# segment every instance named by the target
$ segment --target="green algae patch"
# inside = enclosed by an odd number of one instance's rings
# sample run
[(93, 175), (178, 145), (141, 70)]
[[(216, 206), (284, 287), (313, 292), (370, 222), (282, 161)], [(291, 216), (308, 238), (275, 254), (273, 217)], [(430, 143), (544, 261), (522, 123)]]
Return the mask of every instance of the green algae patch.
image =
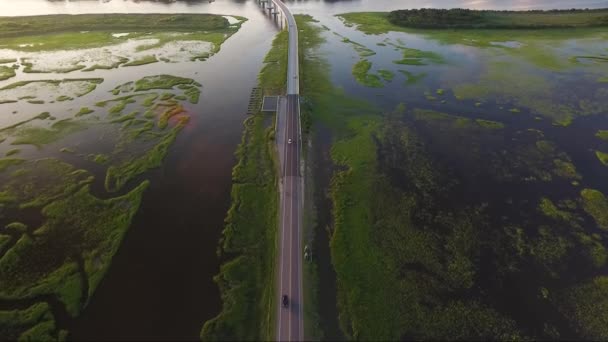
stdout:
[(607, 166), (608, 166), (608, 153), (607, 153), (600, 151), (595, 151), (596, 156), (601, 163)]
[(63, 340), (56, 335), (59, 334), (65, 334), (57, 331), (54, 319), (48, 303), (40, 302), (23, 309), (7, 310), (0, 311), (0, 325), (2, 328), (0, 331), (0, 336), (3, 340), (10, 341), (46, 341)]
[(4, 64), (15, 63), (17, 62), (17, 59), (11, 58), (0, 58), (0, 64)]
[(0, 81), (5, 80), (6, 80), (15, 76), (16, 75), (15, 70), (14, 68), (6, 66), (0, 66)]
[(17, 206), (21, 208), (36, 207), (41, 207), (56, 199), (69, 195), (85, 184), (92, 182), (92, 177), (86, 170), (79, 170), (68, 164), (53, 158), (46, 158), (37, 160), (17, 163), (20, 172), (14, 172), (11, 177), (3, 181), (0, 187), (0, 193), (5, 195), (0, 197), (0, 203), (11, 206)]
[(158, 60), (155, 55), (148, 55), (136, 60), (123, 64), (124, 67), (132, 66), (136, 66), (149, 64), (158, 62)]
[(90, 114), (94, 112), (94, 110), (93, 110), (88, 107), (82, 107), (75, 115), (75, 117), (78, 117)]
[(56, 101), (60, 102), (69, 101), (73, 100), (73, 98), (68, 96), (62, 95), (58, 97), (57, 96)]
[(59, 140), (73, 133), (84, 130), (88, 127), (84, 123), (67, 119), (55, 122), (50, 128), (32, 127), (27, 127), (21, 128), (15, 132), (16, 139), (10, 144), (17, 145), (33, 145), (39, 147)]
[[(18, 241), (0, 260), (0, 278), (4, 286), (0, 291), (0, 297), (8, 299), (24, 299), (39, 295), (54, 294), (66, 307), (67, 312), (72, 316), (77, 316), (85, 305), (106, 272), (139, 206), (143, 193), (149, 184), (145, 181), (126, 195), (105, 200), (98, 199), (90, 194), (88, 185), (67, 197), (50, 203), (41, 211), (46, 219), (43, 225), (30, 236), (24, 234)], [(84, 270), (78, 267), (77, 262), (84, 263)], [(88, 287), (88, 293), (82, 290)]]
[(564, 317), (571, 323), (572, 327), (586, 339), (593, 340), (604, 340), (608, 339), (608, 315), (605, 314), (608, 307), (608, 277), (604, 276), (598, 276), (583, 284), (561, 291), (557, 304)]
[(148, 76), (141, 79), (135, 82), (135, 91), (143, 91), (155, 89), (170, 89), (178, 85), (189, 84), (193, 84), (194, 81), (192, 79), (169, 75), (158, 75), (154, 76)]
[(593, 217), (598, 227), (604, 230), (608, 230), (608, 201), (604, 195), (600, 191), (592, 189), (585, 189), (581, 191), (581, 196), (584, 210), (591, 216)]
[(361, 60), (354, 65), (353, 64), (352, 73), (358, 83), (365, 86), (375, 88), (380, 88), (384, 86), (379, 76), (375, 74), (370, 74), (369, 71), (372, 67), (372, 63), (365, 59)]
[(595, 135), (597, 138), (608, 141), (608, 130), (598, 130)]

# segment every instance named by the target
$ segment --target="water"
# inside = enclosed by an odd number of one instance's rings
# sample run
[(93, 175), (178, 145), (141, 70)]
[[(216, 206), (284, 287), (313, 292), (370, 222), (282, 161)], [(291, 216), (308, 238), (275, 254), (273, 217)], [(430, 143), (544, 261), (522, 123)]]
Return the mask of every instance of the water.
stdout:
[[(166, 73), (193, 78), (203, 84), (200, 102), (191, 108), (193, 112), (191, 123), (180, 135), (172, 147), (163, 167), (146, 175), (153, 183), (146, 193), (140, 209), (108, 273), (81, 317), (72, 321), (66, 319), (59, 322), (60, 326), (70, 329), (72, 340), (100, 339), (197, 340), (202, 323), (218, 313), (221, 307), (219, 292), (211, 277), (218, 273), (219, 265), (216, 250), (230, 196), (231, 170), (235, 162), (233, 152), (239, 142), (251, 87), (255, 86), (262, 60), (278, 28), (265, 17), (254, 1), (187, 1), (173, 3), (121, 1), (84, 1), (0, 0), (0, 13), (5, 16), (96, 13), (209, 13), (244, 16), (249, 19), (236, 34), (224, 43), (219, 53), (203, 63), (155, 64), (118, 70), (97, 70), (84, 77), (104, 77), (105, 81), (96, 91), (70, 104), (73, 111), (83, 105), (107, 98), (107, 91), (118, 85), (138, 78), (142, 75)], [(534, 1), (456, 1), (432, 1), (355, 0), (351, 1), (288, 1), (295, 13), (311, 14), (330, 28), (374, 49), (374, 40), (342, 25), (334, 14), (357, 11), (382, 11), (403, 8), (432, 7), (463, 7), (479, 9), (540, 9), (582, 7), (599, 8), (608, 6), (608, 1), (570, 1), (556, 0)], [(340, 42), (336, 37), (328, 36), (332, 45), (326, 45), (325, 51), (332, 65), (332, 80), (350, 94), (368, 99), (388, 110), (404, 100), (422, 105), (419, 94), (404, 97), (402, 87), (396, 83), (382, 90), (371, 90), (354, 83), (349, 70), (358, 57), (349, 46)], [(327, 249), (317, 252), (322, 256), (321, 279), (322, 316), (335, 316), (333, 274)], [(592, 160), (579, 160), (580, 149), (567, 150), (574, 160), (586, 177), (600, 177), (605, 170), (595, 167)], [(408, 44), (421, 49), (456, 52), (436, 41), (413, 35), (408, 37)], [(387, 49), (372, 60), (377, 64), (389, 64), (401, 54)], [(431, 89), (440, 86), (442, 73), (449, 74), (450, 70), (440, 67), (425, 85)], [(41, 106), (20, 103), (3, 107), (36, 114)], [(458, 46), (455, 61), (474, 58), (476, 50)], [(23, 147), (22, 156), (29, 158), (48, 156), (48, 152), (40, 151), (33, 147)], [(328, 248), (327, 235), (321, 233), (325, 225), (319, 224), (317, 249)], [(19, 80), (40, 78), (35, 74), (21, 74), (17, 79), (0, 82), (0, 86)], [(45, 78), (79, 77), (79, 72), (68, 74), (47, 74)], [(327, 327), (328, 337), (339, 337), (336, 326)], [(580, 123), (587, 135), (594, 123)], [(49, 106), (56, 111), (66, 105), (58, 103)], [(476, 63), (469, 63), (469, 72), (478, 67)], [(558, 139), (559, 131), (548, 131)], [(606, 192), (608, 185), (604, 184), (600, 188)], [(403, 35), (389, 34), (394, 39)], [(343, 63), (345, 57), (353, 63)], [(328, 219), (325, 211), (321, 217)]]

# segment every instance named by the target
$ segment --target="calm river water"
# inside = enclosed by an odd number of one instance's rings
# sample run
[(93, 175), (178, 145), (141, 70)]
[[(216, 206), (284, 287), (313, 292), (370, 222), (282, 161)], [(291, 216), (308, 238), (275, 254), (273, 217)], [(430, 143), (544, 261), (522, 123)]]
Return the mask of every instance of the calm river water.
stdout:
[[(221, 307), (218, 288), (211, 278), (218, 273), (219, 265), (216, 250), (230, 198), (231, 170), (235, 162), (233, 154), (240, 139), (251, 88), (255, 86), (262, 61), (278, 28), (264, 14), (254, 1), (239, 0), (158, 2), (113, 0), (93, 1), (0, 0), (0, 15), (15, 16), (49, 14), (110, 13), (210, 13), (245, 16), (249, 19), (236, 34), (225, 42), (219, 53), (203, 63), (153, 64), (131, 71), (144, 74), (168, 73), (193, 78), (204, 85), (199, 105), (195, 106), (191, 125), (179, 135), (162, 168), (151, 173), (152, 186), (146, 193), (141, 207), (108, 273), (81, 317), (72, 322), (59, 322), (71, 330), (71, 338), (77, 340), (97, 339), (196, 340), (203, 323), (218, 313)], [(482, 9), (523, 9), (587, 7), (591, 8), (608, 7), (608, 1), (588, 0), (581, 1), (559, 0), (410, 0), (365, 0), (335, 1), (287, 1), (294, 12), (310, 14), (334, 30), (340, 24), (333, 14), (357, 11), (381, 11), (401, 8), (440, 7), (444, 8), (459, 7)], [(94, 76), (104, 77), (107, 89), (139, 77), (121, 72), (98, 70)], [(350, 64), (347, 69), (334, 68), (333, 75), (336, 82), (350, 75)], [(337, 65), (341, 56), (334, 53), (329, 62)]]

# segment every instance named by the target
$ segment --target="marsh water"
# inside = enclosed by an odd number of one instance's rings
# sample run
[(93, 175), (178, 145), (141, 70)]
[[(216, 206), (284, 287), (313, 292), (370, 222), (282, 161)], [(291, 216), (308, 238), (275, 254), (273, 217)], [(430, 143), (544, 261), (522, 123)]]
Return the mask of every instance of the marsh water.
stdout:
[[(235, 163), (234, 152), (240, 139), (250, 94), (265, 55), (278, 28), (253, 1), (181, 1), (169, 3), (140, 1), (86, 1), (0, 0), (0, 13), (4, 16), (47, 14), (110, 13), (212, 13), (247, 17), (241, 29), (224, 43), (219, 53), (204, 62), (157, 63), (128, 69), (98, 70), (85, 75), (106, 79), (93, 94), (93, 101), (97, 101), (116, 86), (139, 78), (143, 75), (168, 74), (192, 78), (203, 85), (200, 102), (190, 108), (193, 113), (190, 124), (180, 133), (162, 167), (146, 174), (151, 183), (133, 223), (106, 276), (81, 316), (73, 320), (58, 321), (59, 327), (69, 328), (73, 340), (116, 340), (121, 339), (196, 340), (203, 323), (217, 314), (221, 307), (219, 291), (212, 278), (218, 273), (220, 263), (216, 251), (230, 197), (231, 170)], [(427, 99), (424, 94), (442, 88), (449, 89), (467, 81), (474, 81), (495, 55), (493, 50), (453, 43), (423, 34), (388, 33), (382, 37), (367, 36), (351, 27), (347, 27), (334, 15), (338, 13), (424, 7), (492, 9), (543, 9), (581, 7), (608, 7), (607, 1), (508, 1), (497, 0), (481, 1), (456, 0), (432, 1), (353, 0), (349, 1), (300, 1), (288, 2), (295, 13), (310, 14), (328, 28), (322, 51), (330, 63), (332, 82), (350, 95), (366, 99), (386, 112), (405, 102), (408, 107), (424, 108), (506, 121), (512, 131), (539, 129), (567, 152), (580, 173), (602, 192), (608, 193), (606, 169), (586, 150), (600, 146), (601, 142), (592, 138), (598, 126), (608, 129), (605, 117), (591, 117), (575, 120), (567, 132), (553, 125), (549, 115), (539, 120), (520, 103), (520, 115), (505, 115), (502, 106), (518, 106), (490, 100), (483, 106), (476, 107), (474, 98), (458, 101), (451, 95), (445, 95), (445, 102)], [(436, 52), (446, 57), (446, 64), (413, 68), (393, 67), (396, 76), (381, 89), (369, 88), (355, 82), (351, 73), (352, 66), (359, 58), (356, 51), (334, 32), (377, 52), (369, 60), (386, 69), (402, 54), (392, 46), (376, 45), (384, 39), (395, 44), (405, 40), (408, 47)], [(320, 266), (321, 317), (326, 325), (327, 339), (339, 338), (336, 317), (335, 289), (328, 249), (328, 212), (321, 210), (317, 231)], [(543, 78), (559, 77), (564, 92), (573, 88), (580, 97), (599, 88), (596, 83), (581, 79), (581, 75), (595, 74), (584, 65), (564, 71), (539, 67), (532, 72)], [(564, 54), (606, 53), (608, 46), (605, 40), (599, 43), (592, 37), (587, 41), (566, 40), (546, 44)], [(40, 105), (19, 103), (4, 105), (8, 113), (16, 108), (20, 112), (39, 111)], [(23, 147), (22, 156), (30, 158), (48, 156), (50, 148), (40, 149)], [(427, 75), (417, 84), (408, 84), (399, 69)], [(54, 111), (72, 111), (87, 103), (51, 104)], [(20, 74), (15, 78), (0, 82), (0, 86), (22, 80), (40, 78), (33, 74)], [(319, 159), (321, 184), (327, 184), (330, 175), (323, 173), (324, 160)], [(327, 146), (332, 137), (322, 135), (320, 146)], [(87, 144), (87, 134), (80, 134), (78, 143)], [(531, 68), (528, 61), (514, 58), (516, 63), (528, 63), (521, 68)], [(50, 73), (45, 78), (63, 78), (68, 76)], [(515, 196), (526, 197), (526, 189), (522, 188)], [(475, 196), (476, 188), (470, 187), (470, 192), (462, 196)], [(605, 66), (597, 65), (598, 74), (605, 73)], [(12, 123), (11, 119), (0, 119), (3, 125)], [(581, 138), (571, 142), (571, 134)], [(80, 77), (77, 71), (68, 77)], [(543, 189), (547, 194), (557, 189)], [(1, 153), (9, 148), (0, 145)], [(503, 189), (496, 189), (499, 198)], [(509, 55), (499, 58), (509, 61)]]

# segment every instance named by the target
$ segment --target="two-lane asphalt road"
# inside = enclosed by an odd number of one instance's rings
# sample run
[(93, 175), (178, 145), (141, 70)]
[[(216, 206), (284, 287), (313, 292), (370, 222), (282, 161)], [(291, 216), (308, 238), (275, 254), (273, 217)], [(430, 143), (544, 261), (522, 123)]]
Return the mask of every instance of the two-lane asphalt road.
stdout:
[(285, 113), (278, 113), (284, 115), (284, 135), (281, 139), (283, 151), (283, 160), (280, 190), (281, 206), (280, 212), (279, 259), (278, 287), (280, 296), (287, 295), (289, 300), (288, 306), (284, 307), (280, 299), (277, 318), (277, 341), (303, 341), (302, 262), (301, 235), (301, 208), (302, 204), (300, 168), (299, 119), (299, 96), (291, 94), (286, 97), (287, 104)]
[[(271, 0), (279, 8), (286, 18), (289, 38), (288, 45), (287, 76), (287, 96), (280, 101), (286, 101), (286, 105), (280, 105), (277, 114), (277, 147), (279, 151), (281, 164), (280, 198), (279, 245), (277, 285), (278, 299), (276, 337), (277, 341), (300, 341), (304, 340), (303, 329), (302, 265), (302, 251), (301, 238), (302, 178), (300, 174), (301, 131), (300, 122), (298, 41), (298, 32), (295, 20), (287, 7), (279, 0)], [(289, 302), (287, 306), (283, 306), (282, 299), (283, 294), (287, 296)]]

